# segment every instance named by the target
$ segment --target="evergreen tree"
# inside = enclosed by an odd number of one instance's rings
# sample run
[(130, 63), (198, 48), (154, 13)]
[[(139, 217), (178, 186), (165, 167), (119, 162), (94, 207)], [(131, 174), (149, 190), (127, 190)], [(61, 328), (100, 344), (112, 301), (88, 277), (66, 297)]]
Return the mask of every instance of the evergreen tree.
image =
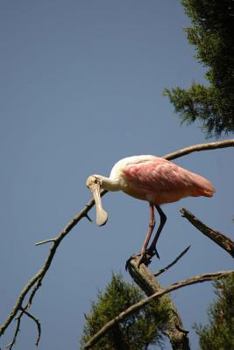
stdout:
[(205, 326), (197, 325), (195, 327), (196, 331), (200, 338), (200, 346), (202, 350), (229, 350), (234, 349), (234, 276), (232, 275), (229, 277), (218, 281), (214, 283), (215, 288), (215, 292), (217, 296), (217, 300), (211, 305), (208, 312), (209, 318), (209, 324)]
[(186, 29), (188, 40), (196, 49), (196, 58), (207, 68), (206, 77), (209, 84), (205, 86), (194, 82), (190, 88), (186, 89), (178, 87), (171, 89), (165, 89), (164, 94), (168, 96), (175, 109), (180, 115), (182, 122), (192, 123), (197, 120), (200, 122), (205, 133), (209, 136), (214, 135), (219, 136), (223, 133), (234, 132), (234, 47), (233, 32), (234, 4), (233, 0), (181, 0), (187, 14), (191, 20), (191, 27)]
[[(115, 349), (124, 350), (144, 350), (148, 349), (149, 345), (158, 344), (160, 347), (163, 342), (163, 333), (165, 324), (169, 310), (166, 299), (161, 298), (160, 302), (154, 302), (146, 306), (136, 313), (124, 320), (114, 328), (95, 345), (92, 349), (97, 350), (111, 350)], [(92, 303), (91, 310), (85, 317), (86, 323), (83, 330), (83, 334), (81, 342), (81, 348), (83, 348), (84, 344), (103, 326), (110, 320), (116, 316), (121, 312), (133, 304), (141, 300), (144, 296), (140, 289), (131, 284), (124, 281), (121, 275), (113, 273), (111, 281), (103, 292), (98, 292), (97, 301)]]

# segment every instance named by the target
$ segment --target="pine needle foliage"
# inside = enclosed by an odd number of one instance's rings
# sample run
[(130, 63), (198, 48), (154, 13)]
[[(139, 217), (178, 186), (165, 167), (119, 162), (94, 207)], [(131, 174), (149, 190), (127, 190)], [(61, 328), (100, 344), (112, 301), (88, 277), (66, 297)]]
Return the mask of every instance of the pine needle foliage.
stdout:
[(204, 326), (200, 325), (195, 325), (196, 332), (199, 336), (200, 340), (200, 346), (201, 350), (229, 350), (234, 349), (234, 276), (232, 275), (224, 279), (218, 281), (214, 283), (215, 293), (217, 297), (215, 302), (211, 305), (208, 311), (209, 324)]
[(174, 106), (176, 112), (180, 115), (181, 121), (189, 124), (198, 121), (203, 131), (208, 137), (213, 136), (219, 137), (223, 133), (232, 133), (234, 130), (234, 38), (233, 34), (234, 4), (234, 0), (181, 0), (186, 13), (191, 20), (191, 27), (186, 28), (187, 37), (190, 44), (194, 45), (196, 52), (196, 57), (201, 64), (206, 68), (206, 76), (207, 82), (206, 86), (194, 82), (188, 89), (177, 87), (164, 90), (164, 95), (168, 96), (170, 101)]
[[(130, 316), (115, 327), (95, 345), (91, 348), (94, 350), (111, 350), (115, 349), (124, 350), (147, 350), (150, 345), (157, 345), (161, 347), (163, 343), (163, 333), (166, 321), (169, 314), (167, 301), (162, 299), (160, 302), (154, 302), (148, 305), (136, 313)], [(121, 274), (113, 274), (112, 279), (104, 291), (98, 293), (96, 301), (92, 303), (90, 312), (85, 316), (86, 322), (83, 330), (83, 334), (81, 342), (81, 350), (85, 343), (103, 326), (110, 320), (130, 306), (142, 299), (144, 295), (139, 288), (129, 283), (124, 281)]]

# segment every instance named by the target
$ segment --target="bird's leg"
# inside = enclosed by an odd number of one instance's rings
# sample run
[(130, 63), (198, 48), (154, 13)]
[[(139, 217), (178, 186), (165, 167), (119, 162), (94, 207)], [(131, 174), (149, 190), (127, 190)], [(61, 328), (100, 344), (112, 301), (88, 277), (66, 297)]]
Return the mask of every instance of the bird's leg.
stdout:
[[(146, 265), (150, 265), (151, 259), (155, 254), (159, 259), (160, 257), (156, 248), (156, 244), (158, 240), (160, 234), (164, 226), (167, 219), (166, 215), (164, 213), (161, 208), (157, 205), (155, 205), (160, 217), (160, 224), (151, 244), (149, 248), (147, 249), (150, 240), (155, 226), (155, 224), (154, 205), (150, 203), (150, 217), (148, 230), (143, 244), (139, 255), (139, 259), (137, 264), (138, 268), (142, 262)], [(125, 268), (128, 269), (128, 266), (129, 262), (133, 257), (133, 256), (128, 259), (126, 263)]]
[(141, 249), (140, 256), (138, 263), (138, 267), (142, 262), (147, 262), (149, 263), (147, 256), (148, 251), (147, 248), (153, 232), (155, 225), (155, 224), (154, 205), (150, 203), (150, 217), (148, 229), (146, 236)]
[(161, 232), (166, 222), (167, 218), (165, 214), (160, 207), (161, 206), (155, 205), (155, 207), (157, 210), (159, 214), (160, 218), (160, 224), (157, 231), (149, 248), (147, 251), (147, 253), (152, 257), (155, 253), (159, 259), (159, 255), (157, 251), (156, 246), (158, 240)]
[(127, 271), (130, 260), (135, 257), (139, 257), (138, 264), (137, 262), (138, 268), (142, 262), (149, 264), (149, 259), (147, 256), (147, 247), (149, 243), (151, 237), (155, 226), (155, 220), (154, 209), (154, 205), (150, 203), (149, 202), (150, 210), (150, 217), (148, 229), (145, 239), (142, 246), (140, 254), (134, 255), (132, 256), (126, 261), (125, 268)]
[(141, 255), (144, 255), (147, 249), (148, 244), (152, 235), (155, 225), (154, 205), (150, 203), (150, 217), (148, 229), (144, 242), (141, 249)]

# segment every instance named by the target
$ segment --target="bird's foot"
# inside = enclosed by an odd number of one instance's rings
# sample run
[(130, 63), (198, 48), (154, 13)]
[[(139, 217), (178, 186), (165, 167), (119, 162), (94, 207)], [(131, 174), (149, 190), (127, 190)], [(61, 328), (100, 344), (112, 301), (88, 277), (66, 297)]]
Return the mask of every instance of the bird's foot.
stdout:
[(141, 264), (143, 264), (147, 266), (151, 263), (153, 255), (151, 254), (147, 251), (144, 252), (140, 254), (139, 253), (139, 258), (137, 262), (137, 267), (139, 268)]
[(160, 259), (160, 256), (156, 248), (156, 247), (152, 248), (149, 248), (147, 251), (148, 254), (151, 255), (152, 258), (155, 254), (157, 258)]
[(139, 258), (137, 266), (139, 267), (141, 263), (144, 263), (147, 267), (151, 262), (153, 257), (156, 256), (159, 260), (160, 258), (159, 254), (156, 248), (151, 248), (147, 249), (144, 253), (143, 251), (140, 255), (140, 258)]
[(146, 265), (150, 264), (149, 257), (147, 259), (146, 253), (144, 254), (140, 253), (138, 254), (137, 254), (130, 256), (127, 260), (125, 264), (125, 270), (127, 271), (129, 268), (131, 260), (136, 260), (137, 262), (137, 266), (139, 269), (140, 264), (143, 263)]
[(147, 266), (151, 263), (153, 256), (155, 256), (156, 255), (159, 260), (160, 258), (160, 257), (156, 248), (154, 249), (149, 249), (144, 252), (142, 252), (136, 255), (132, 255), (126, 262), (125, 265), (125, 269), (128, 270), (130, 261), (137, 258), (138, 259), (137, 264), (138, 269), (139, 267), (142, 263)]

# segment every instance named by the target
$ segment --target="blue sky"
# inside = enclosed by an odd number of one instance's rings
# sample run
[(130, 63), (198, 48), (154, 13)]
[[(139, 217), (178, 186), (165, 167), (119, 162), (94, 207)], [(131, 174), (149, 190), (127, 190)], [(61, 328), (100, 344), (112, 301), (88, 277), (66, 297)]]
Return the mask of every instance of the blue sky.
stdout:
[[(35, 242), (52, 237), (86, 204), (90, 196), (85, 184), (86, 177), (93, 173), (108, 174), (113, 164), (122, 157), (140, 154), (162, 155), (179, 148), (207, 141), (197, 125), (182, 126), (167, 98), (162, 95), (163, 88), (177, 86), (188, 87), (193, 81), (204, 82), (204, 69), (194, 58), (194, 50), (188, 43), (183, 29), (189, 22), (179, 1), (127, 0), (71, 1), (52, 0), (23, 1), (0, 1), (0, 152), (1, 170), (0, 174), (1, 228), (0, 265), (1, 280), (0, 289), (0, 323), (6, 318), (24, 284), (40, 267), (48, 253), (49, 245), (35, 247)], [(104, 204), (109, 214), (109, 221), (105, 227), (100, 228), (84, 219), (62, 243), (32, 307), (32, 311), (42, 322), (42, 336), (40, 349), (77, 349), (84, 322), (83, 314), (88, 312), (90, 303), (110, 279), (112, 271), (121, 272), (126, 280), (131, 280), (124, 270), (125, 261), (133, 253), (139, 251), (147, 228), (148, 212), (147, 203), (135, 200), (120, 193), (109, 193), (104, 199)], [(164, 207), (168, 220), (158, 246), (162, 260), (152, 263), (152, 269), (156, 270), (169, 262), (190, 243), (192, 248), (186, 257), (160, 279), (163, 285), (200, 273), (231, 268), (231, 258), (223, 251), (205, 238), (180, 216), (179, 210), (183, 205), (212, 227), (230, 235), (233, 229), (233, 149), (225, 149), (190, 155), (176, 162), (209, 178), (215, 185), (217, 192), (213, 199), (192, 198)], [(192, 328), (193, 322), (202, 322), (207, 319), (206, 309), (213, 297), (211, 284), (187, 287), (173, 294), (173, 298), (180, 312), (186, 329), (190, 330), (192, 349), (197, 349), (197, 338)], [(35, 333), (34, 325), (24, 318), (16, 349), (33, 348)], [(9, 328), (0, 346), (9, 342), (14, 328)], [(94, 217), (94, 210), (89, 214)]]

